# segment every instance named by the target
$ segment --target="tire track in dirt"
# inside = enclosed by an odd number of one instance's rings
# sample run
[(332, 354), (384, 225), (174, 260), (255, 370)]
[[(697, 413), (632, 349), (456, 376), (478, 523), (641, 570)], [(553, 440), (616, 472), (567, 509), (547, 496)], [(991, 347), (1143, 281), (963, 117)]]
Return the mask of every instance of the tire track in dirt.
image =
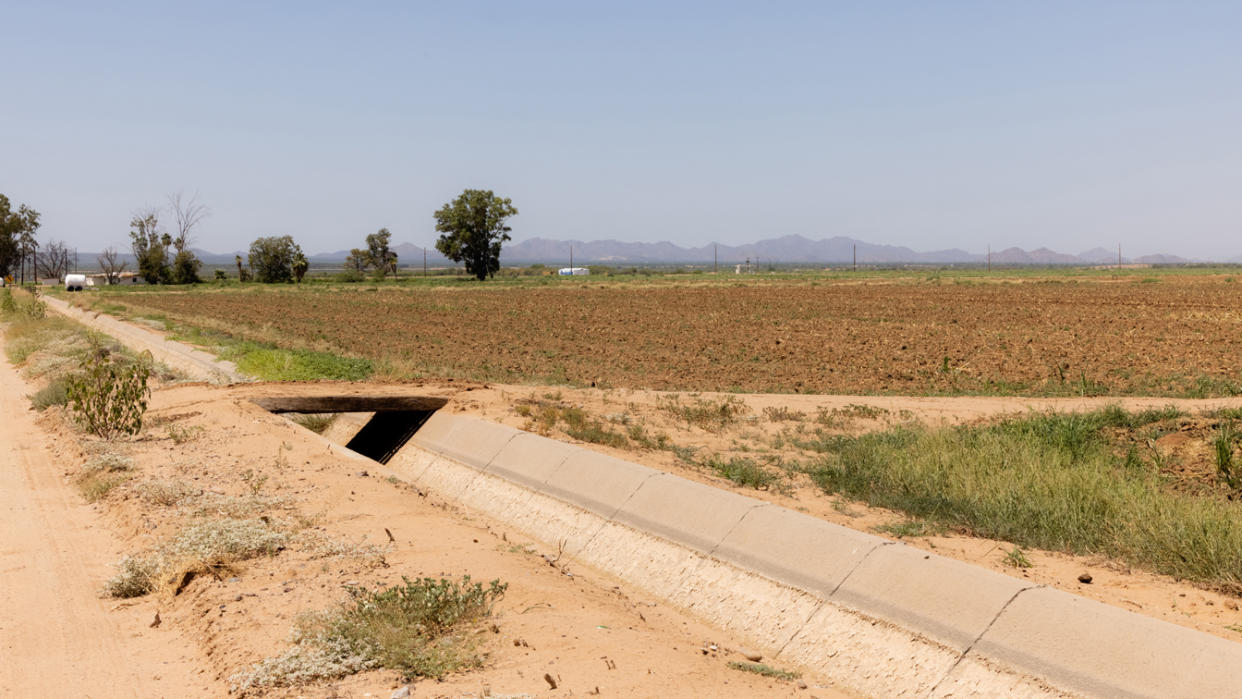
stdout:
[(221, 696), (227, 691), (202, 670), (193, 651), (172, 630), (149, 627), (156, 611), (152, 601), (119, 607), (97, 595), (102, 582), (112, 574), (111, 564), (120, 557), (118, 544), (101, 526), (101, 520), (61, 476), (63, 470), (42, 442), (43, 435), (22, 397), (30, 390), (7, 363), (0, 366), (0, 421), (0, 686), (6, 696), (165, 697)]

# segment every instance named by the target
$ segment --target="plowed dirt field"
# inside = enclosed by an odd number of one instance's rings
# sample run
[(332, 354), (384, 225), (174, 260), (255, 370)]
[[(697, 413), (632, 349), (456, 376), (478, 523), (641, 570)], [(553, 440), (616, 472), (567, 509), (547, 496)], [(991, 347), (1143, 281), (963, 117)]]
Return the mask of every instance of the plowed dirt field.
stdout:
[(288, 346), (324, 349), (390, 363), (411, 374), (513, 382), (550, 382), (652, 389), (827, 393), (1220, 396), (1242, 392), (1238, 350), (1242, 329), (1242, 285), (1221, 277), (1169, 277), (1147, 280), (1039, 281), (1016, 283), (835, 283), (787, 282), (669, 286), (570, 284), (536, 288), (491, 287), (459, 288), (282, 288), (126, 294), (118, 297), (132, 312), (155, 311), (174, 318)]

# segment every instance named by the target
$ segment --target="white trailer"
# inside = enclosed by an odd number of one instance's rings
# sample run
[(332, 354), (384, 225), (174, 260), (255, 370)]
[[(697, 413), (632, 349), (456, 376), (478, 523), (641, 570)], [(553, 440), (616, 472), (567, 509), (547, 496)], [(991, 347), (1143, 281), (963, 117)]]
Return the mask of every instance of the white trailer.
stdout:
[(87, 284), (86, 276), (83, 274), (67, 274), (64, 279), (65, 291), (82, 291)]

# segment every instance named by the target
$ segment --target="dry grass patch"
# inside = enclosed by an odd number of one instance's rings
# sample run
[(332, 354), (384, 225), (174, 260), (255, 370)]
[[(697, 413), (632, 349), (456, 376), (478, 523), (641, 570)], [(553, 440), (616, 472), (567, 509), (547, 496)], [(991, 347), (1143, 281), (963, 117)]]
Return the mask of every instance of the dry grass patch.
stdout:
[(504, 595), (507, 585), (495, 579), (485, 586), (465, 576), (460, 582), (444, 579), (403, 579), (403, 584), (372, 591), (361, 587), (348, 588), (350, 599), (335, 610), (305, 615), (294, 629), (291, 648), (281, 655), (261, 661), (246, 672), (233, 676), (234, 689), (241, 695), (266, 688), (295, 686), (321, 680), (338, 678), (372, 668), (386, 668), (397, 671), (406, 681), (418, 677), (440, 678), (450, 673), (480, 666), (485, 658), (478, 652), (476, 626), (491, 614), (494, 604)]
[(231, 570), (234, 564), (262, 556), (274, 556), (287, 546), (290, 535), (278, 530), (264, 519), (208, 519), (195, 522), (185, 527), (172, 539), (145, 557), (127, 557), (118, 563), (118, 574), (105, 583), (104, 591), (111, 596), (120, 597), (140, 596), (162, 588), (176, 594), (198, 574), (220, 575)]

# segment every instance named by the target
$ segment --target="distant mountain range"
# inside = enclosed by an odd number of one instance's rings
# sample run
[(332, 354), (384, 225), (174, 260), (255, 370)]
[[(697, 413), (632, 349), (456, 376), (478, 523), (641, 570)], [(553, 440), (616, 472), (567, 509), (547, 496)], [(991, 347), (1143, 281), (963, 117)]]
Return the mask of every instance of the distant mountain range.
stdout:
[[(569, 265), (571, 252), (574, 264), (641, 265), (670, 264), (710, 264), (714, 260), (725, 266), (749, 261), (755, 263), (834, 265), (851, 264), (856, 259), (859, 264), (983, 264), (989, 260), (987, 254), (954, 249), (920, 252), (907, 247), (884, 245), (843, 237), (814, 240), (798, 235), (789, 235), (736, 246), (720, 244), (685, 248), (669, 242), (644, 243), (609, 240), (588, 241), (533, 238), (505, 245), (500, 260), (505, 265), (541, 263), (557, 266)], [(999, 265), (1090, 265), (1117, 264), (1117, 251), (1097, 247), (1078, 254), (1067, 254), (1044, 248), (1028, 250), (1013, 247), (991, 253), (991, 263)], [(402, 267), (417, 267), (422, 265), (424, 249), (409, 242), (393, 246)], [(1193, 261), (1175, 255), (1155, 254), (1121, 259), (1126, 264), (1179, 264)], [(219, 254), (195, 248), (200, 259), (207, 265), (233, 265), (236, 255), (247, 256), (245, 250)], [(350, 251), (346, 249), (308, 255), (308, 260), (316, 267), (342, 264)], [(428, 265), (439, 267), (453, 264), (430, 247), (426, 250)], [(81, 253), (80, 258), (83, 263), (95, 261), (96, 253)], [(1225, 262), (1242, 263), (1241, 255)], [(133, 256), (123, 255), (129, 262), (133, 266)]]

